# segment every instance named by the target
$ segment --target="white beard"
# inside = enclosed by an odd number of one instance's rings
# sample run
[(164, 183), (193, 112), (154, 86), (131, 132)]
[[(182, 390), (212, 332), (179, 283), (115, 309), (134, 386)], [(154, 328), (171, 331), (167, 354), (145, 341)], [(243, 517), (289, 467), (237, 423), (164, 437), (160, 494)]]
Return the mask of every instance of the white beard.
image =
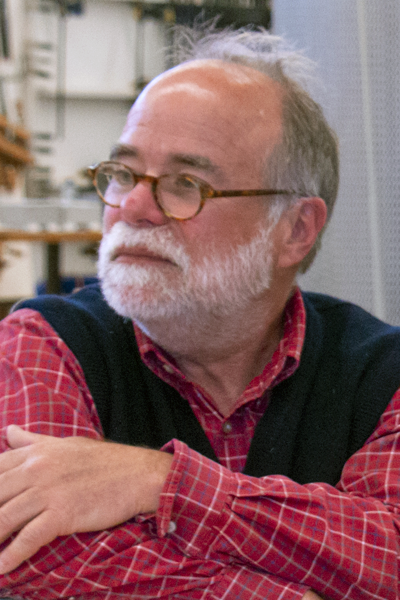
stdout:
[[(191, 259), (180, 242), (176, 240), (167, 226), (154, 229), (135, 229), (123, 222), (116, 223), (108, 233), (104, 235), (99, 252), (98, 271), (104, 296), (111, 307), (122, 316), (130, 318), (144, 325), (148, 322), (177, 317), (196, 321), (206, 314), (224, 317), (245, 309), (250, 301), (269, 288), (272, 268), (271, 233), (280, 215), (276, 214), (273, 219), (270, 212), (269, 226), (264, 223), (250, 242), (229, 248), (223, 256), (210, 246), (204, 249), (205, 255), (199, 264), (191, 265)], [(173, 263), (140, 265), (113, 262), (113, 253), (122, 245), (129, 247), (141, 246)]]

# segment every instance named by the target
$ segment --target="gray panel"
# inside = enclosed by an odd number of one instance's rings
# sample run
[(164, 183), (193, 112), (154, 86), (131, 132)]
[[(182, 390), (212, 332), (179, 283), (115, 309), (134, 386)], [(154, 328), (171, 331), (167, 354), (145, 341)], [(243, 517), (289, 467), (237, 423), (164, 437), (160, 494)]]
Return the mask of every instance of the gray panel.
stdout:
[(355, 302), (392, 323), (400, 324), (400, 238), (400, 173), (400, 2), (394, 0), (374, 0), (274, 0), (274, 31), (285, 36), (319, 64), (318, 73), (324, 84), (324, 91), (317, 94), (329, 121), (339, 135), (341, 154), (341, 182), (339, 196), (333, 219), (327, 231), (321, 251), (309, 273), (299, 279), (302, 287), (335, 295)]

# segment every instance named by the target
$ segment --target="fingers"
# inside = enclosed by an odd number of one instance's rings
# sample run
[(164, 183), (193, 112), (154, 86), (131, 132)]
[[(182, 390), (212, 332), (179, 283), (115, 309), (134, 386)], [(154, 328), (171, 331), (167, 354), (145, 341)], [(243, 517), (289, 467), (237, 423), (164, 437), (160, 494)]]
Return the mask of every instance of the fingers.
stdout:
[(39, 493), (31, 490), (27, 490), (3, 504), (0, 510), (0, 543), (9, 537), (12, 533), (21, 529), (30, 521), (38, 516), (43, 510), (44, 506)]
[(50, 436), (46, 436), (25, 431), (17, 425), (11, 425), (7, 427), (7, 441), (11, 449), (17, 451), (9, 452), (5, 452), (0, 455), (0, 474), (10, 470), (22, 464), (26, 459), (26, 453), (23, 449), (35, 443), (40, 442), (47, 439), (51, 439)]
[(304, 596), (303, 596), (302, 600), (322, 600), (322, 598), (314, 592), (312, 590), (308, 590)]
[[(27, 459), (27, 453), (23, 451), (28, 449), (28, 447), (45, 441), (51, 441), (55, 439), (51, 436), (33, 433), (24, 430), (16, 425), (9, 425), (7, 428), (7, 441), (11, 450), (16, 450), (12, 452), (6, 452), (0, 455), (0, 474), (1, 474), (22, 464)], [(1, 486), (0, 488), (0, 497), (1, 495)]]
[(0, 575), (5, 574), (17, 568), (23, 562), (35, 554), (43, 546), (49, 543), (59, 535), (49, 510), (37, 516), (36, 518), (26, 524), (16, 537), (2, 552), (0, 556)]
[(9, 438), (15, 448), (0, 456), (0, 543), (16, 531), (20, 530), (16, 537), (0, 554), (0, 574), (13, 569), (59, 535), (106, 529), (128, 520), (139, 513), (156, 512), (161, 491), (170, 470), (172, 455), (152, 450), (96, 441), (85, 438), (56, 438), (25, 432), (17, 427), (10, 427)]
[(9, 425), (7, 428), (7, 441), (10, 447), (14, 449), (24, 447), (33, 444), (33, 443), (42, 441), (51, 436), (43, 435), (26, 431), (16, 425)]
[(0, 521), (1, 517), (2, 506), (10, 500), (20, 494), (21, 494), (28, 488), (29, 484), (25, 480), (17, 464), (17, 467), (6, 470), (2, 473), (0, 473)]
[[(25, 461), (27, 456), (25, 449), (26, 448), (16, 449), (17, 450), (8, 451), (0, 455), (0, 475), (13, 469), (14, 469), (20, 465)], [(2, 486), (0, 484), (0, 497), (3, 490)]]

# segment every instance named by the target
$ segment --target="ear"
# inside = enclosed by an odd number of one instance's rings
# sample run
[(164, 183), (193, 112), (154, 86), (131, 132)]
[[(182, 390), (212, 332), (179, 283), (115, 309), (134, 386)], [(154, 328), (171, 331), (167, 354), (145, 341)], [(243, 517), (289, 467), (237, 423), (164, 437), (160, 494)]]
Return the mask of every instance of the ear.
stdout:
[(280, 239), (278, 242), (280, 249), (277, 264), (277, 266), (282, 268), (297, 267), (312, 248), (316, 240), (319, 233), (325, 224), (327, 216), (327, 208), (325, 203), (321, 198), (315, 197), (310, 198), (302, 198), (292, 207), (285, 212), (280, 221), (281, 229), (279, 233)]

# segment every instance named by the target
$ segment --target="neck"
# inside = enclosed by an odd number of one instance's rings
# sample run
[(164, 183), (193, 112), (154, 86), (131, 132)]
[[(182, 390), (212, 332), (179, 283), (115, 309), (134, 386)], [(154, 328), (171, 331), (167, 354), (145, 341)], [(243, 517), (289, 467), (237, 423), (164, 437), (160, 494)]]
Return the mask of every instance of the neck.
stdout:
[(265, 366), (272, 356), (282, 336), (283, 330), (283, 314), (285, 305), (290, 293), (279, 302), (275, 302), (265, 297), (252, 301), (250, 305), (232, 314), (222, 316), (196, 311), (196, 317), (186, 315), (179, 318), (142, 323), (138, 324), (150, 338), (172, 356), (187, 379), (204, 389), (213, 400), (214, 404), (223, 415), (228, 416), (232, 411), (233, 407), (251, 380), (262, 372)]

